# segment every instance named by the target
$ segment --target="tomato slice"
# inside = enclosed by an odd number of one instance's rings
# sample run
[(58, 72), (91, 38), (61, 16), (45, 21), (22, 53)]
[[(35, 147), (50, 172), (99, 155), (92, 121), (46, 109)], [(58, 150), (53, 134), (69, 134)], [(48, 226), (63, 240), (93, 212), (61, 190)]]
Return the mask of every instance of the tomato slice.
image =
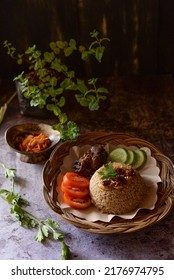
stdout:
[(64, 197), (64, 202), (68, 204), (71, 207), (75, 209), (83, 209), (88, 208), (91, 204), (91, 200), (90, 196), (87, 196), (83, 198), (75, 198), (71, 197), (66, 193), (64, 193), (63, 199)]
[(61, 185), (61, 190), (69, 195), (69, 196), (78, 198), (82, 198), (89, 194), (89, 188), (87, 187), (82, 188), (76, 187), (72, 187), (72, 186), (67, 184), (65, 185), (63, 181)]
[(74, 172), (68, 172), (64, 175), (63, 180), (64, 185), (71, 185), (72, 187), (76, 187), (81, 188), (88, 187), (89, 185), (89, 180), (85, 177), (78, 174)]

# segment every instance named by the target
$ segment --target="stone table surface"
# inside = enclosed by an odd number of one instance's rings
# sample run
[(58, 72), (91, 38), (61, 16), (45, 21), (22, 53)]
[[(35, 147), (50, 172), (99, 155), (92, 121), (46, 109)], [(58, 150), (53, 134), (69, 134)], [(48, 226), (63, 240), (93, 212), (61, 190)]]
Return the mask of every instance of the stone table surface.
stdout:
[[(17, 177), (15, 189), (31, 202), (29, 209), (38, 216), (43, 219), (50, 217), (58, 222), (62, 231), (64, 232), (66, 242), (70, 247), (72, 254), (71, 259), (76, 260), (135, 260), (154, 259), (159, 260), (163, 259), (165, 260), (174, 259), (174, 211), (158, 223), (136, 232), (123, 234), (98, 234), (82, 231), (74, 226), (59, 218), (49, 207), (44, 199), (43, 192), (42, 172), (44, 163), (32, 164), (21, 162), (19, 158), (9, 147), (6, 143), (5, 138), (5, 132), (7, 128), (15, 124), (26, 122), (43, 122), (43, 120), (37, 118), (21, 115), (19, 111), (17, 97), (9, 106), (4, 120), (0, 127), (0, 161), (5, 163), (9, 167), (17, 168)], [(128, 133), (134, 136), (142, 138), (154, 144), (166, 155), (173, 161), (174, 156), (174, 86), (172, 78), (169, 74), (165, 76), (151, 76), (143, 77), (139, 76), (127, 77), (113, 77), (105, 78), (104, 81), (108, 87), (110, 93), (109, 102), (102, 106), (99, 111), (90, 113), (85, 109), (79, 108), (78, 110), (72, 106), (70, 112), (71, 118), (79, 124), (81, 129), (81, 133), (93, 131), (118, 132)], [(50, 239), (43, 244), (34, 241), (34, 237), (36, 233), (35, 229), (30, 230), (21, 227), (15, 219), (10, 213), (10, 206), (0, 198), (0, 259), (21, 260), (41, 260), (60, 259), (61, 248), (59, 243)], [(0, 81), (0, 104), (1, 106), (11, 93), (15, 90), (12, 83), (7, 81)], [(2, 170), (0, 168), (0, 188), (8, 188), (10, 183), (4, 179)], [(54, 123), (54, 119), (45, 119), (44, 122), (50, 124)]]

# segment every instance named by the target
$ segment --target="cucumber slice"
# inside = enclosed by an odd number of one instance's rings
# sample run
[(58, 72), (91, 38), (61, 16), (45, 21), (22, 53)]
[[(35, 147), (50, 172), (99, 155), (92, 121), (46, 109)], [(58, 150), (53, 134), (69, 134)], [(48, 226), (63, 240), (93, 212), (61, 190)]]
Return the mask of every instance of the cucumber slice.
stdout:
[(126, 164), (130, 164), (129, 165), (133, 164), (135, 157), (135, 155), (133, 151), (131, 150), (127, 150), (128, 157), (127, 158)]
[(126, 163), (128, 156), (128, 154), (127, 149), (120, 147), (119, 147), (115, 149), (109, 154), (108, 161), (115, 162)]
[(137, 150), (139, 149), (133, 151), (134, 153), (134, 160), (132, 164), (132, 167), (135, 169), (140, 169), (144, 164), (146, 162), (147, 156), (144, 150)]

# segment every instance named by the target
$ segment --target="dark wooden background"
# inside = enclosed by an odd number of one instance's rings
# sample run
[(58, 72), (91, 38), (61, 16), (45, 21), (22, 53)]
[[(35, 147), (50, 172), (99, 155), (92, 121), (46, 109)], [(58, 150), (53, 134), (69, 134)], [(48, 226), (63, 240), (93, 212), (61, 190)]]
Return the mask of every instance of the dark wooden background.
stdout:
[(16, 74), (17, 70), (15, 62), (8, 58), (2, 46), (4, 40), (8, 39), (21, 51), (28, 46), (35, 44), (41, 49), (46, 50), (50, 41), (54, 40), (74, 38), (80, 43), (89, 44), (89, 32), (95, 29), (99, 30), (102, 36), (108, 36), (111, 41), (103, 60), (102, 66), (96, 64), (92, 61), (81, 64), (76, 61), (71, 62), (76, 64), (79, 72), (90, 77), (94, 73), (100, 76), (116, 75), (149, 74), (174, 74), (174, 0), (70, 0), (0, 0), (0, 78), (12, 77)]

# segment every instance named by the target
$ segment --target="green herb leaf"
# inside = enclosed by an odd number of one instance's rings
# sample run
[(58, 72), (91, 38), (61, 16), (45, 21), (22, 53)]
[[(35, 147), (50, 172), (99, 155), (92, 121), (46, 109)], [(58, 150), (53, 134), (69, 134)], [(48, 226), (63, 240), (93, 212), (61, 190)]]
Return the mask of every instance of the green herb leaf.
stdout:
[(81, 54), (81, 59), (83, 60), (87, 60), (90, 53), (89, 52), (89, 51), (84, 50)]
[(118, 172), (113, 168), (111, 164), (106, 164), (105, 163), (104, 168), (103, 170), (99, 170), (98, 172), (102, 177), (102, 179), (106, 179), (115, 178), (118, 174)]
[(49, 226), (54, 229), (58, 229), (59, 228), (59, 224), (53, 220), (48, 218), (46, 221)]
[(68, 47), (64, 49), (64, 52), (65, 56), (70, 56), (72, 54), (73, 50), (73, 49), (74, 48)]
[(61, 111), (59, 107), (53, 104), (47, 104), (46, 108), (48, 108), (46, 109), (53, 112), (55, 116), (59, 116), (60, 113), (61, 115)]
[[(96, 87), (96, 83), (97, 79), (92, 79), (88, 81), (88, 87), (86, 81), (77, 79), (75, 71), (69, 69), (67, 65), (63, 63), (67, 62), (66, 57), (72, 55), (76, 51), (81, 54), (82, 61), (92, 56), (100, 63), (105, 49), (104, 43), (110, 39), (106, 38), (99, 38), (99, 32), (94, 29), (90, 34), (91, 40), (92, 42), (86, 47), (82, 45), (78, 45), (75, 39), (72, 38), (68, 41), (59, 40), (54, 42), (52, 40), (49, 45), (50, 46), (50, 50), (43, 52), (37, 49), (35, 44), (26, 48), (22, 53), (18, 53), (13, 45), (6, 40), (3, 45), (9, 55), (16, 60), (18, 64), (23, 65), (25, 70), (26, 68), (24, 63), (28, 63), (28, 71), (20, 74), (14, 79), (21, 82), (20, 90), (24, 97), (30, 100), (30, 106), (37, 107), (41, 109), (45, 108), (53, 112), (54, 115), (57, 116), (61, 124), (66, 122), (68, 120), (68, 116), (61, 109), (65, 104), (65, 97), (58, 100), (57, 96), (64, 93), (64, 90), (79, 91), (82, 95), (76, 94), (76, 100), (83, 106), (88, 107), (91, 111), (99, 109), (99, 101), (106, 99), (102, 96), (106, 91)], [(0, 111), (0, 122), (2, 121), (5, 113), (5, 106)]]
[(97, 93), (103, 93), (107, 94), (108, 92), (108, 90), (107, 89), (103, 87), (100, 87), (97, 89)]
[(44, 236), (44, 237), (48, 237), (49, 235), (49, 229), (47, 225), (45, 224), (41, 224), (40, 226), (42, 230), (42, 232)]
[(96, 52), (95, 56), (99, 63), (100, 62), (101, 63), (105, 48), (104, 46), (100, 46), (96, 48)]
[(75, 97), (77, 101), (80, 105), (84, 107), (88, 107), (88, 105), (89, 103), (87, 98), (82, 94), (76, 94)]
[(65, 41), (57, 41), (56, 44), (60, 49), (63, 49), (68, 46), (68, 43)]
[(54, 53), (52, 52), (45, 52), (44, 54), (44, 58), (46, 62), (51, 63), (51, 61), (53, 61), (55, 57)]
[(98, 78), (90, 78), (92, 79), (88, 79), (88, 83), (89, 85), (93, 85), (97, 82)]
[(99, 102), (98, 101), (94, 96), (90, 95), (88, 96), (89, 100), (89, 104), (88, 107), (90, 111), (94, 111), (99, 109)]
[(14, 178), (16, 175), (16, 169), (12, 168), (9, 168), (5, 166), (1, 161), (0, 164), (3, 168), (5, 173), (5, 177), (8, 178)]
[(66, 245), (64, 241), (60, 244), (62, 244), (62, 251), (61, 256), (62, 260), (66, 260), (70, 258), (70, 251), (69, 246)]
[(79, 47), (79, 51), (80, 53), (85, 51), (86, 50), (85, 46), (81, 45)]
[(64, 239), (64, 236), (62, 232), (58, 232), (54, 230), (53, 233), (53, 237), (54, 239), (60, 241), (61, 243)]
[(40, 225), (37, 235), (35, 235), (34, 239), (39, 242), (42, 242), (45, 238), (42, 231), (42, 227)]
[(11, 191), (4, 189), (0, 189), (0, 197), (7, 201), (8, 203), (12, 205), (11, 210), (10, 208), (10, 213), (15, 215), (16, 219), (18, 220), (20, 225), (27, 228), (34, 228), (39, 225), (39, 228), (37, 233), (34, 238), (36, 241), (41, 242), (48, 238), (51, 232), (53, 238), (61, 243), (62, 247), (62, 250), (61, 255), (62, 259), (68, 259), (70, 254), (70, 251), (64, 240), (64, 236), (63, 232), (56, 230), (59, 228), (59, 224), (53, 220), (51, 219), (42, 220), (38, 217), (21, 206), (22, 205), (29, 205), (29, 202), (27, 200), (23, 199), (19, 193), (14, 193), (14, 180), (15, 172), (16, 170), (12, 168), (7, 168), (1, 161), (0, 164), (3, 168), (5, 170), (5, 174), (6, 178), (10, 178), (12, 182), (12, 184)]
[(65, 103), (65, 97), (63, 96), (61, 96), (57, 104), (58, 104), (59, 107), (63, 107)]
[(27, 211), (21, 207), (16, 203), (15, 202), (11, 209), (11, 214), (14, 214), (16, 218), (19, 222), (20, 225), (27, 228), (32, 228), (37, 227), (35, 226), (39, 223), (38, 222), (34, 220), (34, 219), (30, 217), (30, 213), (27, 213)]
[(61, 87), (62, 88), (67, 90), (68, 89), (72, 89), (70, 88), (74, 85), (70, 78), (67, 78), (63, 80), (60, 85)]
[(9, 191), (5, 189), (1, 189), (0, 192), (1, 197), (5, 200), (10, 204), (18, 203), (21, 207), (21, 205), (27, 205), (25, 206), (29, 205), (29, 203), (26, 199), (22, 198), (20, 194), (17, 193), (16, 195), (13, 191)]
[(66, 124), (67, 120), (67, 114), (65, 113), (61, 113), (59, 116), (60, 125), (64, 124), (62, 125), (64, 125), (65, 122)]
[(14, 178), (16, 175), (16, 169), (12, 168), (6, 168), (5, 171), (5, 176), (8, 178)]
[(90, 31), (90, 35), (92, 38), (96, 38), (98, 36), (99, 32), (94, 29), (91, 33)]
[(53, 129), (58, 130), (60, 132), (60, 136), (63, 141), (65, 141), (69, 140), (76, 141), (80, 134), (80, 132), (79, 128), (75, 122), (70, 121), (68, 122), (63, 124), (59, 123), (60, 124), (53, 125)]

